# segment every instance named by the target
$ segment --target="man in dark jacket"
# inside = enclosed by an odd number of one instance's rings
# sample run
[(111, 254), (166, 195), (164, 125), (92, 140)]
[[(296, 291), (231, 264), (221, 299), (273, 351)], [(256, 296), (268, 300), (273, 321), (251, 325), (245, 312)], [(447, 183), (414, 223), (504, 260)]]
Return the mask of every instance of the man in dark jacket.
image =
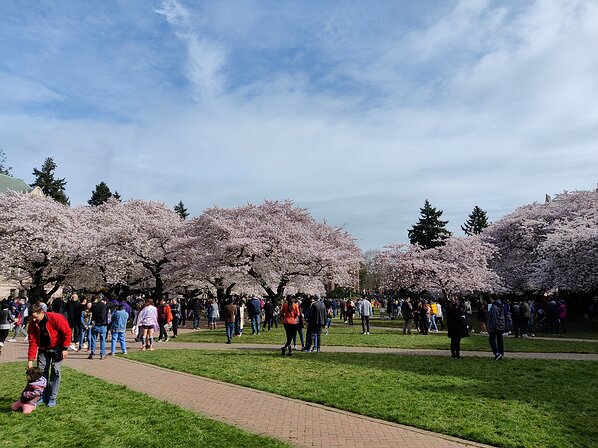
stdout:
[(321, 331), (326, 325), (327, 319), (325, 306), (321, 298), (317, 297), (311, 305), (310, 308), (307, 329), (308, 333), (307, 344), (305, 348), (305, 352), (314, 351), (320, 352), (321, 344)]
[(414, 317), (413, 312), (413, 306), (409, 297), (406, 297), (401, 306), (401, 312), (403, 316), (404, 320), (403, 330), (403, 334), (407, 334), (412, 335), (411, 331)]
[(500, 299), (498, 297), (493, 303), (488, 315), (488, 322), (487, 327), (489, 335), (489, 342), (496, 361), (500, 360), (504, 357), (503, 334), (506, 330), (506, 321), (504, 307)]
[(32, 308), (32, 319), (28, 328), (28, 368), (32, 368), (36, 357), (38, 362), (38, 367), (44, 372), (43, 376), (49, 381), (44, 393), (43, 401), (50, 407), (56, 406), (56, 401), (59, 389), (61, 377), (61, 367), (63, 359), (68, 358), (68, 348), (71, 342), (72, 333), (67, 320), (61, 313), (44, 312), (44, 308), (41, 303), (36, 303)]
[(247, 304), (247, 308), (248, 312), (251, 322), (252, 333), (250, 334), (255, 334), (260, 335), (261, 308), (261, 302), (257, 297), (252, 297)]
[(237, 306), (234, 304), (232, 299), (229, 299), (226, 306), (224, 308), (224, 317), (226, 328), (227, 340), (227, 344), (231, 344), (233, 338), (234, 332), (234, 328), (235, 320), (237, 312)]
[(106, 340), (108, 321), (108, 311), (109, 309), (106, 298), (101, 294), (91, 308), (92, 316), (92, 324), (90, 346), (91, 352), (87, 359), (93, 359), (95, 356), (96, 342), (99, 335), (100, 341), (100, 359), (104, 359), (106, 355)]

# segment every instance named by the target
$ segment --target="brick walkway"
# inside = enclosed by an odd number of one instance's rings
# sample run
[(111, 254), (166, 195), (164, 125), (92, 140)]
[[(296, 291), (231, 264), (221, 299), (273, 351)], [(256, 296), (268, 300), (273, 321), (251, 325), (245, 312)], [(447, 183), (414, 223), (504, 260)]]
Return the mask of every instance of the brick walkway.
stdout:
[[(362, 416), (316, 404), (305, 402), (247, 388), (144, 364), (118, 357), (114, 358), (86, 360), (87, 353), (71, 353), (65, 363), (72, 368), (112, 383), (121, 384), (158, 399), (167, 401), (206, 416), (244, 429), (253, 433), (275, 437), (299, 447), (399, 447), (452, 448), (483, 447), (488, 446), (397, 424)], [(26, 360), (26, 343), (18, 342), (6, 345), (0, 358), (0, 362)], [(177, 344), (164, 344), (165, 348), (174, 348)], [(139, 350), (136, 343), (132, 351)]]

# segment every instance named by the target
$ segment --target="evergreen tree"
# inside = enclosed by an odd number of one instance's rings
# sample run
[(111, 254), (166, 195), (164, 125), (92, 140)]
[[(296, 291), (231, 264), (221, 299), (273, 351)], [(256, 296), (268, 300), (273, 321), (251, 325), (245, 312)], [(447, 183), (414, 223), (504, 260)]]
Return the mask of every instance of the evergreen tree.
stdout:
[(445, 227), (448, 221), (443, 221), (439, 219), (443, 212), (431, 206), (428, 200), (426, 199), (424, 207), (420, 209), (421, 215), (418, 223), (412, 226), (412, 230), (408, 230), (408, 236), (412, 244), (417, 244), (426, 249), (442, 246), (445, 244), (444, 239), (448, 238), (451, 234)]
[(112, 197), (113, 195), (110, 190), (110, 189), (106, 183), (102, 181), (100, 184), (96, 185), (95, 189), (92, 193), (90, 200), (88, 200), (88, 204), (92, 206), (98, 206), (102, 204)]
[(2, 174), (10, 176), (10, 170), (13, 168), (6, 165), (6, 156), (3, 150), (1, 148), (0, 150), (0, 174)]
[(186, 219), (189, 215), (189, 214), (182, 201), (178, 201), (180, 202), (176, 205), (175, 204), (174, 210), (182, 219)]
[(475, 206), (471, 214), (469, 214), (468, 219), (465, 224), (460, 227), (468, 236), (480, 234), (485, 228), (489, 225), (486, 212), (477, 206)]
[(122, 202), (121, 195), (118, 193), (119, 192), (115, 190), (114, 195), (113, 193), (113, 198), (119, 201), (120, 202)]
[(54, 179), (54, 171), (57, 166), (52, 157), (48, 157), (44, 162), (40, 170), (34, 167), (33, 174), (36, 179), (34, 183), (30, 184), (31, 187), (39, 187), (45, 195), (52, 198), (58, 202), (66, 205), (70, 205), (69, 199), (65, 193), (65, 187), (66, 183), (65, 179)]

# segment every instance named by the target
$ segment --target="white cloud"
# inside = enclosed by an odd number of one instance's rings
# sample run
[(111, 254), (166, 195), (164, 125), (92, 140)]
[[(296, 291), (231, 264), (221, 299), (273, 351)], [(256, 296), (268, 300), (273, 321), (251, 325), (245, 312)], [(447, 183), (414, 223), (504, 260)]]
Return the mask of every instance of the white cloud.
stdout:
[(225, 80), (222, 72), (226, 62), (226, 52), (223, 46), (211, 39), (204, 37), (197, 31), (198, 27), (193, 25), (190, 12), (176, 0), (164, 0), (160, 8), (156, 10), (157, 13), (163, 15), (175, 31), (176, 35), (187, 48), (187, 65), (186, 69), (187, 77), (194, 87), (194, 93), (197, 100), (204, 100), (212, 98), (222, 92)]
[[(598, 6), (589, 2), (539, 2), (519, 7), (501, 5), (497, 10), (486, 2), (461, 3), (450, 13), (407, 35), (393, 34), (391, 42), (346, 31), (342, 17), (330, 24), (327, 33), (343, 36), (329, 39), (321, 48), (302, 35), (285, 34), (279, 48), (288, 47), (294, 40), (310, 46), (313, 61), (294, 71), (273, 69), (233, 89), (224, 76), (236, 70), (234, 39), (222, 39), (215, 24), (195, 10), (174, 0), (163, 2), (158, 12), (185, 48), (185, 73), (199, 102), (192, 104), (179, 100), (188, 90), (174, 94), (159, 88), (131, 92), (131, 110), (143, 110), (143, 121), (118, 123), (100, 119), (69, 119), (6, 111), (0, 117), (1, 144), (17, 174), (29, 181), (32, 168), (54, 154), (73, 203), (84, 203), (101, 179), (125, 196), (162, 200), (172, 206), (182, 199), (194, 215), (216, 203), (227, 207), (253, 201), (290, 198), (335, 225), (346, 224), (366, 249), (406, 239), (407, 229), (416, 221), (425, 197), (444, 212), (456, 233), (475, 204), (487, 209), (493, 221), (510, 209), (564, 189), (593, 188), (596, 182), (598, 127), (598, 68), (595, 44), (598, 40)], [(323, 73), (331, 84), (344, 77), (365, 82), (371, 89), (321, 89), (311, 64), (329, 63), (337, 47), (330, 70)], [(257, 33), (271, 17), (253, 11), (244, 31), (222, 33), (242, 40), (245, 31), (255, 33), (250, 48), (260, 47)], [(31, 85), (15, 98), (52, 98), (52, 94)], [(242, 9), (221, 23), (242, 23)], [(133, 82), (149, 83), (141, 71)], [(276, 33), (284, 34), (284, 20), (280, 19)], [(147, 64), (161, 62), (151, 52)], [(417, 51), (422, 56), (415, 61), (407, 57)], [(463, 56), (447, 62), (451, 53)], [(359, 23), (358, 17), (350, 16), (349, 23)], [(268, 36), (266, 46), (276, 46)]]

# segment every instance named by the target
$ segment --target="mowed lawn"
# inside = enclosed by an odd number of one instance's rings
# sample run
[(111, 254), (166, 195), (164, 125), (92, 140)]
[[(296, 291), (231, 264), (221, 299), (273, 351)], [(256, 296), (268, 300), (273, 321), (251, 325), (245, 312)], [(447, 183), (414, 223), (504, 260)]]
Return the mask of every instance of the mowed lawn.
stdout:
[(277, 440), (253, 435), (231, 426), (201, 417), (197, 414), (133, 391), (123, 386), (114, 385), (67, 368), (62, 369), (64, 375), (58, 400), (58, 407), (51, 408), (41, 405), (30, 415), (10, 411), (10, 405), (19, 398), (25, 383), (24, 363), (0, 364), (0, 447), (64, 448), (69, 447), (109, 448), (186, 447), (287, 447), (291, 446)]
[(470, 358), (459, 360), (429, 356), (329, 353), (297, 353), (291, 357), (282, 357), (279, 352), (174, 350), (163, 350), (130, 354), (133, 359), (172, 369), (326, 405), (382, 419), (503, 447), (558, 448), (595, 448), (598, 437), (598, 362), (506, 359), (497, 363), (490, 359)]
[[(386, 347), (408, 349), (427, 349), (450, 350), (450, 341), (446, 334), (438, 333), (431, 333), (427, 335), (420, 335), (415, 332), (411, 335), (403, 335), (402, 330), (395, 328), (372, 328), (369, 335), (361, 335), (361, 326), (356, 323), (353, 327), (339, 322), (332, 325), (329, 336), (323, 334), (322, 343), (325, 351), (325, 346)], [(598, 353), (598, 342), (576, 342), (532, 339), (517, 339), (508, 336), (505, 340), (505, 352)], [(283, 345), (286, 339), (283, 327), (279, 325), (278, 329), (272, 328), (272, 332), (262, 331), (260, 335), (251, 335), (251, 330), (246, 325), (242, 337), (234, 337), (234, 343), (252, 343), (275, 344)], [(216, 330), (204, 329), (179, 335), (176, 341), (187, 342), (226, 342), (226, 337), (223, 324)], [(462, 340), (462, 350), (485, 351), (491, 352), (487, 336), (473, 335)], [(297, 336), (297, 343), (300, 348), (300, 340)]]

